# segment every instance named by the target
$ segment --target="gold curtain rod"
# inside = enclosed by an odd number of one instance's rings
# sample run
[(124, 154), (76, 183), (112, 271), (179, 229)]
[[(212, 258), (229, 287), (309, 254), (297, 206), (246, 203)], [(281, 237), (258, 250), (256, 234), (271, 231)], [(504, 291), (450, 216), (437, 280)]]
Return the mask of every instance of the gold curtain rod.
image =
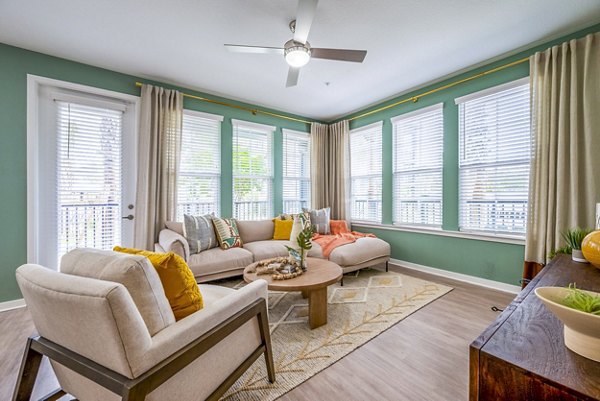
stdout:
[[(262, 110), (258, 109), (254, 109), (243, 106), (238, 105), (220, 101), (206, 98), (198, 96), (185, 93), (182, 93), (183, 96), (189, 98), (207, 102), (241, 110), (248, 111), (254, 115), (261, 114), (283, 119), (309, 124), (313, 122), (306, 120), (287, 116)], [(136, 87), (141, 87), (143, 84), (140, 82), (136, 82)]]
[(463, 79), (453, 82), (431, 90), (425, 92), (419, 95), (413, 96), (385, 106), (363, 113), (348, 119), (348, 121), (351, 121), (366, 117), (373, 114), (395, 107), (404, 103), (411, 102), (416, 103), (421, 98), (426, 96), (458, 85), (490, 74), (501, 70), (529, 61), (529, 56), (498, 67), (485, 71)]
[[(372, 115), (408, 102), (416, 103), (421, 98), (426, 96), (461, 84), (493, 73), (529, 61), (529, 56), (509, 63), (474, 75), (439, 87), (425, 92), (421, 94), (404, 99), (382, 107), (363, 113), (348, 119), (348, 121), (352, 121)], [(313, 122), (312, 121), (291, 117), (258, 109), (254, 109), (243, 106), (206, 98), (185, 93), (182, 93), (183, 96), (189, 98), (207, 102), (250, 112), (254, 115), (261, 114), (283, 119), (309, 124)], [(141, 87), (142, 83), (136, 81), (136, 87)]]

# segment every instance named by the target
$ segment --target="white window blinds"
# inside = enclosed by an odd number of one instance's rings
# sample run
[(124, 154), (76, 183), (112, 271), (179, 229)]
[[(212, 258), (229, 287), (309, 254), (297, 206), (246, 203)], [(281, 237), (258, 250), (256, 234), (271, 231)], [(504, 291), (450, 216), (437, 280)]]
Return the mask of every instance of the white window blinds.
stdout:
[(304, 208), (310, 208), (310, 135), (307, 133), (283, 129), (283, 213), (299, 213)]
[(530, 114), (530, 91), (528, 79), (524, 79), (464, 97), (455, 101), (459, 104), (460, 127), (459, 156), (460, 205), (459, 222), (460, 230), (524, 236), (526, 230), (529, 172), (531, 153)]
[(221, 163), (221, 126), (222, 116), (208, 114), (188, 110), (184, 110), (182, 127), (181, 158), (179, 175), (177, 184), (178, 204), (177, 217), (179, 221), (183, 221), (183, 214), (196, 215), (215, 213), (218, 217), (220, 210), (220, 185)]
[(273, 214), (273, 133), (275, 127), (235, 120), (232, 120), (233, 128), (233, 216), (238, 219), (245, 220), (254, 220), (272, 218)]
[(381, 222), (382, 214), (382, 122), (380, 122), (350, 131), (350, 162), (351, 184), (351, 218), (355, 221)]
[(62, 256), (70, 250), (81, 247), (88, 247), (108, 250), (121, 243), (121, 202), (123, 111), (118, 104), (113, 107), (98, 107), (60, 100), (56, 100), (57, 109), (57, 176), (56, 187), (58, 266)]
[(394, 200), (393, 219), (394, 224), (442, 227), (442, 207), (443, 147), (443, 104), (437, 105), (395, 117), (391, 120), (393, 125), (393, 196)]

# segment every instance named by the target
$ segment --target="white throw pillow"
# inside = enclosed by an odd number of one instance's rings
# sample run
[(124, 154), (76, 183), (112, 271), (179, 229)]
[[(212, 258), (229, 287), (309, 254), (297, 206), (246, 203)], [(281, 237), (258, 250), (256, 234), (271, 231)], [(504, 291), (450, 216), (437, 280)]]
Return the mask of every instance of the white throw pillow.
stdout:
[(290, 236), (290, 247), (294, 249), (299, 250), (300, 248), (297, 241), (297, 238), (300, 232), (302, 232), (303, 228), (303, 224), (299, 216), (295, 216), (294, 219)]

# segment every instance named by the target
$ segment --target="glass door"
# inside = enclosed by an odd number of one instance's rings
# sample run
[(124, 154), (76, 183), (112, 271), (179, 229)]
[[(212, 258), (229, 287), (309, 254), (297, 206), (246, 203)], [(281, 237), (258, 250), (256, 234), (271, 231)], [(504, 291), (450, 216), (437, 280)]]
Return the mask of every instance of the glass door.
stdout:
[(135, 115), (132, 106), (120, 100), (49, 87), (42, 87), (40, 91), (40, 121), (39, 156), (40, 162), (39, 181), (39, 231), (41, 235), (39, 243), (39, 263), (45, 266), (58, 269), (63, 255), (73, 249), (83, 247), (110, 250), (116, 245), (130, 246), (133, 242), (134, 197), (135, 179), (134, 147)]

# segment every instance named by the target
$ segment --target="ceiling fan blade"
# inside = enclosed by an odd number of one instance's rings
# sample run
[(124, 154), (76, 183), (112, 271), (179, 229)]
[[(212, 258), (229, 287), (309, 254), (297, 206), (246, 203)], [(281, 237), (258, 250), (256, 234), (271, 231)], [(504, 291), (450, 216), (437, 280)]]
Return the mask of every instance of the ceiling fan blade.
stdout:
[(315, 58), (353, 62), (363, 62), (364, 58), (366, 57), (367, 51), (363, 50), (334, 49), (320, 48), (311, 48), (311, 57)]
[(305, 44), (307, 40), (312, 23), (315, 16), (318, 0), (298, 0), (298, 6), (296, 16), (296, 20), (294, 36), (293, 40), (300, 43)]
[(243, 45), (225, 44), (226, 49), (231, 52), (238, 53), (244, 53), (267, 54), (274, 54), (283, 55), (284, 51), (284, 48), (269, 47), (253, 46)]
[(295, 86), (297, 85), (299, 76), (300, 68), (298, 68), (290, 67), (288, 73), (286, 84), (286, 87), (290, 87)]

